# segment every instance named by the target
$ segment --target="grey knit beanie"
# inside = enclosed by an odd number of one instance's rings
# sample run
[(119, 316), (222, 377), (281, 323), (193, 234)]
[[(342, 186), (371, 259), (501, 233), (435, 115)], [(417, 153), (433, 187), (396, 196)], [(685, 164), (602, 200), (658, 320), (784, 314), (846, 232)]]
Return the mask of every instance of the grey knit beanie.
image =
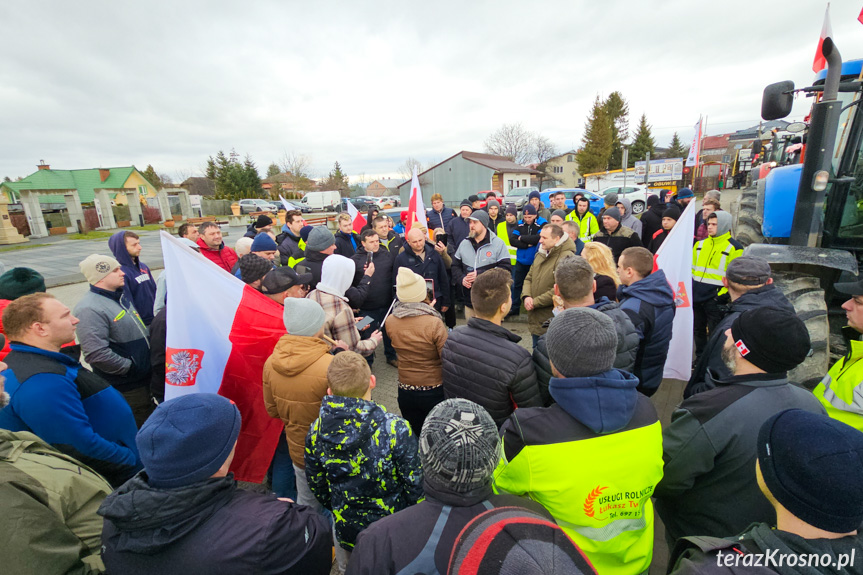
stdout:
[(310, 299), (288, 297), (284, 302), (283, 321), (288, 334), (299, 336), (305, 336), (310, 337), (315, 335), (319, 331), (326, 321), (326, 315), (322, 307), (317, 301)]
[(425, 481), (435, 488), (458, 493), (467, 493), (491, 486), (493, 474), (500, 458), (500, 444), (498, 430), (493, 419), (485, 409), (474, 402), (461, 398), (447, 399), (435, 406), (425, 419), (420, 436), (419, 451)]
[(612, 369), (615, 360), (618, 341), (614, 321), (606, 315), (591, 308), (579, 307), (564, 310), (552, 320), (546, 335), (546, 340), (550, 362), (565, 377), (583, 377), (595, 375)]
[(326, 249), (335, 243), (334, 235), (324, 226), (316, 226), (310, 233), (306, 245), (306, 250), (320, 252)]

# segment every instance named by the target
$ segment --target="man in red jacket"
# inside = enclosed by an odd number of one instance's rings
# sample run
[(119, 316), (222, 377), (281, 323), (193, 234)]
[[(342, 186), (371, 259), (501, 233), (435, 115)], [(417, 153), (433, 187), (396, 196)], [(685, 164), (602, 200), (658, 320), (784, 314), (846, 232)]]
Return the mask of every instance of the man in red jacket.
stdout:
[(200, 236), (196, 242), (200, 247), (200, 253), (209, 260), (229, 273), (230, 273), (234, 265), (238, 260), (238, 256), (234, 250), (224, 245), (221, 229), (215, 222), (203, 222), (199, 229)]

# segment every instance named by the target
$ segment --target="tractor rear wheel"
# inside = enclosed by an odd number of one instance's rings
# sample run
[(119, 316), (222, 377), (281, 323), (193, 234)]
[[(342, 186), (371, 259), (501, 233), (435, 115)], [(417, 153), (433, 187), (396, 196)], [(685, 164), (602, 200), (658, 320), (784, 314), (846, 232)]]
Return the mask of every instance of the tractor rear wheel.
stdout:
[(757, 215), (756, 201), (757, 195), (757, 190), (745, 191), (741, 195), (734, 234), (734, 238), (738, 240), (745, 247), (751, 244), (760, 243), (764, 243), (764, 238), (761, 229), (761, 222)]
[[(789, 380), (811, 390), (818, 384), (827, 372), (829, 363), (829, 324), (825, 294), (817, 277), (801, 273), (799, 272), (774, 272), (774, 282), (793, 306), (798, 316), (805, 324), (809, 332), (812, 352), (801, 365), (788, 373)], [(777, 338), (782, 338), (782, 334), (776, 334)]]

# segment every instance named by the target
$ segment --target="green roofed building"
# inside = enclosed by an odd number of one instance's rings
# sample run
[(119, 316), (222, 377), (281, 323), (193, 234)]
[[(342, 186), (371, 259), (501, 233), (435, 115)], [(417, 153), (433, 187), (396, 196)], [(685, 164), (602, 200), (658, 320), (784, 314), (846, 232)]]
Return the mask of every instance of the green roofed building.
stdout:
[[(11, 203), (17, 203), (20, 199), (20, 192), (24, 190), (31, 191), (39, 191), (39, 201), (43, 204), (64, 204), (63, 193), (55, 195), (43, 193), (54, 189), (60, 191), (77, 190), (81, 204), (94, 203), (96, 189), (107, 189), (112, 200), (121, 205), (126, 203), (126, 192), (136, 189), (141, 197), (156, 197), (157, 191), (134, 166), (122, 167), (67, 170), (52, 170), (48, 165), (41, 165), (37, 171), (18, 181), (0, 183), (0, 191), (6, 194)], [(116, 195), (121, 189), (123, 193)]]

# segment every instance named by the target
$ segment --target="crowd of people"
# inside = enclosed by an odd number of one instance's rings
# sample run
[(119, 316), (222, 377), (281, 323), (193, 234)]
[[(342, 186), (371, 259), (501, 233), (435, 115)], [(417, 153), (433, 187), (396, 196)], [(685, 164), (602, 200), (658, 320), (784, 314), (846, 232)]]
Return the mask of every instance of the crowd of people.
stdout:
[[(337, 217), (337, 231), (304, 225), (300, 211), (288, 211), (281, 229), (267, 215), (258, 216), (232, 249), (215, 222), (179, 227), (180, 242), (282, 307), (285, 329), (261, 371), (262, 406), (285, 426), (266, 481), (267, 492), (239, 487), (230, 471), (243, 419), (236, 405), (219, 395), (200, 393), (165, 399), (167, 284), (143, 263), (139, 236), (122, 230), (109, 239), (111, 255), (93, 254), (79, 263), (90, 289), (72, 310), (47, 292), (42, 277), (31, 269), (16, 268), (0, 276), (3, 345), (0, 394), (0, 519), (8, 545), (5, 561), (11, 573), (330, 573), (334, 560), (340, 573), (562, 573), (637, 574), (649, 572), (653, 558), (656, 513), (663, 523), (671, 573), (735, 573), (758, 562), (762, 573), (862, 573), (863, 552), (857, 530), (863, 519), (863, 375), (856, 363), (863, 355), (863, 282), (834, 286), (847, 295), (849, 351), (811, 392), (787, 377), (811, 353), (808, 329), (774, 283), (768, 262), (742, 253), (716, 191), (706, 193), (692, 230), (693, 373), (669, 424), (662, 424), (650, 397), (661, 388), (676, 310), (675, 295), (654, 257), (695, 195), (686, 187), (670, 197), (651, 196), (639, 220), (627, 199), (608, 194), (598, 218), (586, 198), (552, 194), (549, 207), (533, 192), (522, 210), (469, 196), (455, 211), (434, 194), (424, 222), (407, 222), (404, 234), (390, 218), (369, 211), (366, 227), (357, 233), (349, 216)], [(374, 401), (376, 348), (398, 372), (398, 416)], [(524, 310), (531, 346), (505, 325)], [(773, 552), (785, 563), (762, 563)]]

